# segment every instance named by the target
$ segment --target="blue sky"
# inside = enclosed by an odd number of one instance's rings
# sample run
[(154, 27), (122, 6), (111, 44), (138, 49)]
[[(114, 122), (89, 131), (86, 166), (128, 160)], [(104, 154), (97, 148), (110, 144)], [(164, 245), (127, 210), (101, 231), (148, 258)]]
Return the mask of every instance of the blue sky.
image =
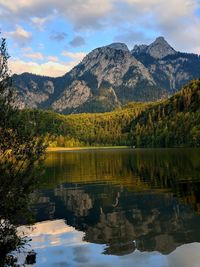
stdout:
[(7, 38), (9, 52), (11, 56), (10, 63), (10, 67), (13, 73), (21, 73), (26, 71), (44, 75), (55, 76), (62, 75), (68, 71), (75, 65), (89, 52), (94, 48), (106, 45), (115, 42), (125, 42), (131, 50), (135, 44), (145, 43), (149, 44), (158, 36), (164, 36), (166, 39), (176, 50), (189, 52), (200, 53), (200, 0), (92, 0), (4, 0), (0, 0), (0, 28), (3, 36)]

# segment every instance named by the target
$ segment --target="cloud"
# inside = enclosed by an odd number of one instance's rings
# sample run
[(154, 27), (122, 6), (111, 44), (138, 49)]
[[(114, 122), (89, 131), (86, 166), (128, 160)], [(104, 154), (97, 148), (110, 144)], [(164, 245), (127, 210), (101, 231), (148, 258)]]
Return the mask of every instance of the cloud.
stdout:
[(64, 51), (60, 54), (66, 57), (70, 58), (78, 62), (79, 61), (81, 61), (86, 55), (86, 53), (82, 52), (75, 52), (75, 53), (67, 51)]
[[(47, 255), (49, 253), (49, 249), (54, 252), (58, 251), (56, 248), (58, 246), (60, 247), (59, 251), (63, 250), (62, 249), (62, 247), (66, 249), (66, 246), (72, 246), (73, 248), (74, 243), (76, 246), (85, 245), (85, 242), (82, 241), (83, 237), (83, 232), (77, 231), (74, 228), (67, 225), (66, 224), (64, 220), (56, 220), (52, 221), (48, 221), (35, 223), (33, 227), (22, 226), (18, 227), (18, 234), (21, 235), (26, 235), (31, 237), (31, 247), (34, 249), (43, 249), (48, 251)], [(55, 254), (53, 254), (54, 262), (53, 260), (54, 263), (56, 259), (58, 259), (59, 262), (61, 258), (57, 258)], [(48, 257), (50, 263), (51, 262), (52, 262), (51, 256), (51, 252)], [(62, 257), (62, 253), (58, 253), (58, 257)], [(55, 247), (56, 251), (52, 248)], [(49, 264), (46, 265), (49, 266)]]
[(49, 56), (47, 57), (48, 61), (58, 62), (58, 57), (54, 56)]
[[(78, 0), (68, 0), (67, 2), (62, 0), (18, 0), (16, 5), (16, 0), (0, 0), (1, 23), (6, 22), (12, 24), (18, 24), (22, 21), (34, 23), (40, 27), (47, 23), (46, 18), (50, 16), (53, 20), (58, 18), (67, 21), (78, 35), (81, 31), (81, 35), (98, 31), (108, 30), (112, 33), (115, 33), (115, 39), (119, 39), (130, 42), (133, 37), (133, 43), (140, 42), (148, 40), (152, 41), (157, 35), (163, 35), (177, 50), (196, 51), (199, 47), (200, 23), (200, 16), (199, 12), (200, 4), (200, 0), (109, 0), (86, 0), (82, 1)], [(69, 43), (74, 47), (82, 45), (84, 41), (76, 37)], [(56, 33), (50, 37), (57, 41), (61, 41), (65, 39), (66, 35)]]
[(85, 39), (81, 36), (77, 36), (73, 38), (69, 43), (71, 46), (75, 47), (79, 47), (85, 45)]
[(43, 60), (44, 58), (44, 57), (40, 52), (37, 52), (33, 53), (27, 53), (23, 55), (27, 58), (39, 60)]
[[(169, 1), (161, 0), (124, 0), (122, 6), (122, 0), (116, 0), (117, 5), (112, 19), (115, 26), (120, 21), (119, 29), (120, 35), (123, 30), (123, 26), (120, 26), (125, 24), (131, 33), (134, 26), (134, 30), (142, 32), (148, 37), (154, 38), (159, 35), (165, 36), (175, 48), (182, 49), (190, 51), (195, 50), (199, 46), (200, 22), (200, 17), (196, 15), (196, 11), (200, 6), (200, 2), (195, 0), (167, 0)], [(121, 7), (121, 12), (118, 12), (119, 6)]]
[(126, 43), (131, 49), (133, 46), (133, 44), (137, 43), (148, 43), (150, 40), (148, 36), (144, 34), (144, 32), (131, 29), (127, 28), (123, 29), (122, 29), (121, 33), (119, 33), (114, 37), (114, 41), (118, 42), (122, 42)]
[[(9, 68), (11, 69), (12, 73), (20, 74), (24, 72), (28, 72), (33, 73), (40, 75), (55, 77), (61, 76), (68, 72), (69, 71), (81, 61), (86, 54), (86, 53), (82, 52), (78, 52), (74, 53), (66, 51), (63, 51), (62, 54), (64, 56), (71, 60), (67, 62), (60, 62), (58, 58), (54, 56), (50, 56), (46, 57), (47, 61), (43, 63), (39, 63), (34, 61), (25, 61), (18, 58), (9, 60)], [(37, 52), (29, 53), (24, 54), (25, 57), (34, 60), (43, 60), (45, 59), (43, 55), (41, 53)]]
[(113, 7), (112, 2), (114, 1), (108, 0), (94, 0), (96, 1), (90, 0), (81, 1), (77, 0), (68, 0), (68, 8), (66, 8), (65, 3), (62, 10), (62, 12), (63, 16), (68, 18), (67, 19), (73, 24), (75, 30), (79, 31), (82, 29), (94, 29), (101, 28), (106, 24), (106, 20), (111, 14)]
[(26, 72), (28, 72), (40, 75), (55, 77), (61, 76), (68, 72), (69, 71), (77, 64), (75, 61), (67, 62), (60, 62), (48, 61), (44, 63), (40, 64), (32, 61), (26, 62), (24, 60), (18, 59), (14, 59), (9, 61), (9, 67), (13, 74), (16, 73), (16, 74), (20, 74)]
[(20, 25), (16, 25), (16, 30), (11, 32), (7, 32), (6, 35), (6, 37), (11, 37), (14, 41), (23, 46), (24, 45), (29, 41), (30, 41), (32, 37), (32, 33), (27, 31), (22, 27)]
[(50, 39), (52, 40), (59, 41), (63, 41), (67, 36), (68, 35), (64, 32), (53, 32), (52, 34), (51, 32)]
[(66, 5), (66, 2), (62, 0), (42, 0), (44, 1), (36, 0), (31, 0), (27, 1), (23, 0), (17, 0), (17, 6), (15, 0), (11, 0), (3, 1), (5, 0), (0, 0), (1, 16), (5, 19), (12, 16), (14, 20), (21, 20), (21, 18), (25, 19), (30, 20), (30, 17), (42, 17), (51, 15), (60, 16), (70, 21), (76, 30), (79, 30), (83, 28), (87, 28), (89, 29), (99, 27), (105, 22), (101, 19), (110, 13), (112, 7), (112, 1), (108, 0), (86, 0), (82, 1), (78, 0), (68, 0)]
[[(199, 250), (200, 248), (200, 244), (198, 243), (192, 243), (190, 244), (186, 244), (179, 247), (168, 256), (168, 266), (170, 267), (179, 266), (183, 267), (192, 266), (199, 266), (200, 258)], [(188, 256), (189, 254), (189, 258)]]
[(32, 47), (28, 46), (26, 47), (24, 47), (21, 49), (23, 53), (32, 52)]
[(68, 232), (72, 232), (74, 229), (71, 227), (66, 225), (64, 221), (65, 220), (57, 220), (53, 221), (49, 221), (41, 222), (36, 223), (33, 227), (21, 226), (18, 229), (18, 233), (21, 234), (24, 232), (30, 236), (31, 237), (39, 236), (40, 235), (44, 233), (47, 235), (52, 235), (52, 236), (65, 233)]
[(50, 20), (51, 20), (52, 16), (49, 16), (41, 18), (39, 17), (33, 17), (32, 16), (31, 21), (35, 27), (39, 30), (43, 30), (44, 29), (44, 25)]

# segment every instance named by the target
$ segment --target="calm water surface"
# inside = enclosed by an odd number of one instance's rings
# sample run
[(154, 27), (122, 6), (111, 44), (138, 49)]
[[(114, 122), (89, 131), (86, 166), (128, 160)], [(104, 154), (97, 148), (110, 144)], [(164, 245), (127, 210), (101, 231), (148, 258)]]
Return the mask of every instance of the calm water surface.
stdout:
[[(44, 177), (41, 178), (40, 188), (32, 195), (35, 202), (33, 209), (36, 219), (35, 225), (28, 230), (21, 226), (20, 230), (26, 230), (28, 235), (32, 238), (31, 246), (37, 253), (36, 266), (71, 266), (104, 267), (128, 266), (141, 267), (145, 266), (152, 267), (200, 267), (200, 149), (164, 149), (162, 150), (110, 150), (88, 151), (65, 152), (49, 153), (46, 160)], [(22, 254), (19, 259), (24, 259)]]

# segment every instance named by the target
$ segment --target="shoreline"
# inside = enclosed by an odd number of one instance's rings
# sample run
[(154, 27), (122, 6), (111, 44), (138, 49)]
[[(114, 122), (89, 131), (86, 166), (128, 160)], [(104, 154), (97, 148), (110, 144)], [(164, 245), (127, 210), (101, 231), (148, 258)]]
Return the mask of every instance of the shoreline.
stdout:
[(49, 152), (71, 152), (76, 151), (101, 150), (112, 150), (129, 149), (134, 151), (137, 150), (157, 150), (166, 150), (183, 149), (200, 149), (199, 147), (172, 147), (164, 148), (160, 147), (154, 148), (141, 148), (137, 147), (137, 148), (129, 146), (106, 146), (102, 147), (98, 146), (100, 147), (48, 147), (46, 150), (47, 154)]
[(103, 149), (101, 150), (108, 149), (128, 149), (132, 147), (126, 146), (106, 146), (104, 147), (48, 147), (46, 150), (46, 152), (56, 152), (73, 151), (90, 150), (96, 150)]

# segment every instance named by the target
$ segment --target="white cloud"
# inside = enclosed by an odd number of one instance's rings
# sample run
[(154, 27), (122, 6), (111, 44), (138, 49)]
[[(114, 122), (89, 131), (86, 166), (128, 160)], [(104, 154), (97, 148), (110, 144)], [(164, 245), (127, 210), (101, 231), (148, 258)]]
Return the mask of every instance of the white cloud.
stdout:
[[(16, 12), (21, 8), (26, 8), (24, 7), (28, 8), (29, 6), (29, 8), (33, 6), (34, 1), (29, 0), (30, 1), (22, 0), (18, 0), (17, 4), (16, 6), (16, 1), (14, 0), (6, 0), (8, 1), (1, 0), (0, 2), (1, 6), (7, 9), (13, 11), (11, 12)], [(35, 1), (36, 2), (37, 0)]]
[(22, 60), (18, 59), (11, 59), (13, 60), (9, 60), (9, 67), (13, 74), (16, 73), (16, 74), (20, 74), (26, 72), (28, 72), (40, 75), (55, 77), (61, 76), (63, 75), (72, 69), (72, 68), (78, 63), (74, 61), (68, 62), (60, 62), (48, 61), (44, 63), (40, 64), (32, 61), (26, 62)]
[(24, 47), (20, 50), (22, 50), (22, 52), (27, 53), (28, 52), (32, 52), (32, 48), (30, 47)]
[(82, 52), (75, 52), (75, 53), (67, 51), (64, 51), (60, 54), (66, 57), (70, 58), (78, 62), (79, 61), (81, 61), (86, 55), (86, 53)]
[(28, 53), (23, 55), (27, 58), (39, 60), (43, 60), (44, 58), (44, 57), (40, 52), (37, 52), (33, 53)]
[(67, 2), (62, 0), (42, 0), (44, 1), (36, 0), (18, 0), (16, 5), (16, 0), (11, 0), (3, 1), (5, 0), (0, 0), (0, 7), (2, 10), (2, 17), (7, 17), (13, 15), (14, 20), (24, 18), (30, 19), (30, 17), (43, 17), (58, 14), (64, 18), (70, 20), (76, 29), (85, 28), (93, 28), (102, 24), (103, 25), (102, 16), (108, 15), (112, 8), (112, 1), (108, 0), (86, 0), (82, 1), (78, 0), (68, 0)]
[[(48, 221), (35, 223), (33, 227), (22, 226), (18, 227), (18, 235), (26, 235), (31, 237), (31, 246), (34, 250), (37, 249), (43, 249), (48, 250), (50, 247), (52, 250), (54, 246), (64, 246), (62, 247), (77, 245), (80, 249), (80, 245), (86, 245), (87, 243), (83, 241), (82, 242), (84, 233), (76, 230), (72, 227), (68, 226), (64, 220), (56, 220), (52, 221)], [(21, 255), (19, 253), (19, 259), (24, 256), (23, 255), (23, 251)], [(64, 236), (68, 235), (68, 238), (62, 238), (64, 234)], [(46, 265), (49, 266), (49, 264)]]
[(113, 6), (112, 4), (113, 0), (87, 0), (83, 1), (75, 0), (68, 0), (68, 4), (70, 8), (67, 7), (63, 1), (62, 2), (62, 14), (68, 18), (73, 24), (75, 29), (78, 30), (85, 28), (93, 29), (97, 27), (97, 28), (101, 27), (105, 24), (105, 20), (107, 16), (108, 18), (112, 13)]
[(48, 61), (58, 62), (58, 57), (54, 56), (49, 56), (47, 57)]
[(22, 45), (25, 45), (26, 42), (30, 41), (30, 40), (32, 37), (32, 33), (27, 31), (22, 27), (20, 25), (16, 25), (16, 30), (11, 32), (7, 32), (6, 35), (7, 37), (11, 37), (14, 41)]
[(27, 31), (23, 28), (21, 26), (17, 25), (16, 30), (13, 34), (18, 37), (21, 38), (26, 39), (30, 39), (31, 37), (31, 33)]
[[(200, 16), (197, 15), (197, 11), (200, 7), (200, 0), (109, 0), (69, 0), (65, 1), (61, 0), (18, 0), (16, 5), (16, 0), (0, 0), (0, 7), (1, 21), (6, 21), (14, 24), (19, 23), (22, 19), (27, 22), (32, 22), (41, 29), (45, 23), (49, 23), (47, 18), (55, 19), (59, 17), (66, 20), (71, 23), (75, 31), (85, 33), (85, 30), (98, 30), (103, 27), (117, 33), (116, 37), (126, 40), (131, 43), (138, 42), (138, 40), (131, 41), (131, 32), (141, 33), (143, 40), (153, 38), (159, 35), (163, 35), (177, 50), (195, 51), (199, 48), (200, 24)], [(65, 40), (65, 35), (56, 35), (57, 40)], [(126, 31), (125, 35), (123, 32), (124, 28)], [(86, 37), (81, 33), (84, 38)]]
[(22, 15), (29, 18), (32, 17), (32, 21), (39, 24), (45, 23), (49, 16), (61, 15), (71, 21), (75, 28), (78, 29), (86, 27), (91, 28), (95, 28), (96, 26), (105, 24), (105, 19), (108, 21), (116, 16), (122, 18), (127, 21), (131, 18), (127, 14), (122, 12), (124, 10), (129, 11), (128, 14), (132, 14), (132, 19), (133, 21), (142, 15), (146, 18), (150, 13), (154, 15), (158, 18), (159, 16), (159, 21), (167, 21), (167, 23), (173, 20), (179, 19), (181, 17), (187, 17), (194, 13), (193, 11), (199, 7), (199, 0), (122, 0), (87, 0), (83, 1), (77, 0), (68, 0), (67, 3), (62, 0), (42, 0), (44, 1), (36, 0), (18, 0), (16, 6), (16, 0), (0, 0), (0, 6), (2, 10), (2, 14), (7, 15), (12, 14), (21, 19)]
[(21, 235), (25, 234), (31, 236), (29, 237), (34, 237), (39, 236), (43, 234), (48, 235), (52, 235), (52, 236), (69, 232), (73, 232), (74, 230), (74, 228), (67, 225), (66, 224), (64, 221), (65, 220), (56, 220), (54, 221), (48, 221), (36, 223), (33, 227), (22, 226), (18, 227), (18, 234)]
[(52, 19), (52, 16), (48, 16), (46, 17), (41, 18), (39, 17), (32, 17), (31, 20), (32, 22), (38, 30), (42, 30), (44, 29), (44, 25), (50, 20)]
[[(117, 7), (112, 18), (116, 26), (117, 22), (119, 27), (118, 35), (123, 33), (123, 26), (128, 24), (129, 32), (134, 31), (141, 31), (148, 37), (149, 33), (154, 35), (153, 38), (159, 35), (165, 36), (175, 48), (182, 50), (194, 51), (199, 44), (200, 26), (200, 17), (195, 13), (200, 6), (199, 0), (147, 0), (124, 0), (123, 3), (124, 3), (120, 13)], [(113, 0), (119, 4), (123, 2), (121, 0)]]

